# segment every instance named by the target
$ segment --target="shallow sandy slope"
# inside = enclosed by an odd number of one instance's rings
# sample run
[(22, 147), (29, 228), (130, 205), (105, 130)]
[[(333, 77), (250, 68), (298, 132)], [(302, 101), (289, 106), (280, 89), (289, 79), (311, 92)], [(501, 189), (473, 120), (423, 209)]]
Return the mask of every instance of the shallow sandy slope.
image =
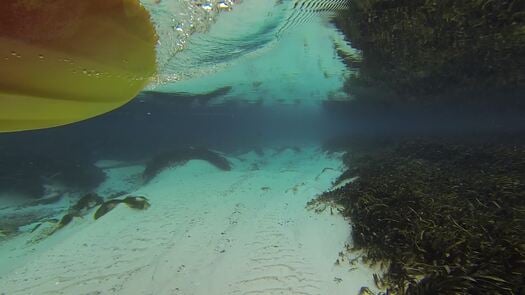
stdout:
[[(153, 205), (147, 211), (137, 211), (121, 205), (97, 221), (89, 217), (79, 219), (37, 245), (28, 246), (24, 244), (31, 235), (23, 235), (10, 243), (0, 246), (0, 293), (11, 294), (277, 294), (319, 294), (323, 295), (354, 294), (364, 285), (373, 286), (371, 271), (364, 267), (352, 270), (348, 262), (334, 265), (349, 236), (349, 224), (341, 217), (328, 211), (318, 214), (305, 209), (306, 202), (330, 186), (331, 181), (339, 174), (340, 161), (310, 149), (299, 153), (289, 150), (274, 156), (270, 150), (264, 158), (249, 153), (232, 160), (234, 166), (231, 172), (223, 172), (203, 161), (190, 161), (186, 165), (166, 170), (146, 186), (139, 188), (135, 193), (146, 195)], [(111, 179), (100, 190), (116, 190), (137, 179), (139, 169), (116, 168), (108, 171)], [(336, 169), (322, 172), (327, 167)]]

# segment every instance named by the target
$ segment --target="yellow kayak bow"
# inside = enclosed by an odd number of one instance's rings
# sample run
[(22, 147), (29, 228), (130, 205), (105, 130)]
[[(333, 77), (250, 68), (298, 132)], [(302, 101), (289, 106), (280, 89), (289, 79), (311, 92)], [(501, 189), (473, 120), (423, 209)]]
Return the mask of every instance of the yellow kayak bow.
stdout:
[(134, 97), (156, 73), (156, 56), (155, 49), (157, 38), (148, 13), (136, 0), (3, 0), (0, 4), (0, 132), (4, 132), (37, 129), (62, 125), (86, 119), (112, 110), (124, 104)]

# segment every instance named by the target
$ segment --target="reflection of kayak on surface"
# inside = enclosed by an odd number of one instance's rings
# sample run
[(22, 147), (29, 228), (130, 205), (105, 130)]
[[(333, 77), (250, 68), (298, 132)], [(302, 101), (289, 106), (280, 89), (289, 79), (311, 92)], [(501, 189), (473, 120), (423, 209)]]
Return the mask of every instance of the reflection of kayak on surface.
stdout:
[(112, 110), (124, 104), (136, 95), (156, 73), (156, 57), (155, 53), (156, 35), (148, 13), (140, 4), (139, 0), (84, 0), (80, 1), (60, 0), (3, 0), (0, 4), (0, 132), (26, 130), (57, 126), (86, 119)]

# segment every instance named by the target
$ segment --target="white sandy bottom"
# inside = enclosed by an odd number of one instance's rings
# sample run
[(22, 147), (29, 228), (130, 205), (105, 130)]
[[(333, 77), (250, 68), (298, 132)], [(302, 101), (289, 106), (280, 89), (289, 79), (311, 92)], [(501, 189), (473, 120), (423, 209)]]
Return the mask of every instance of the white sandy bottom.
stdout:
[[(342, 217), (328, 211), (318, 214), (305, 209), (306, 202), (330, 187), (330, 183), (338, 174), (340, 161), (312, 151), (297, 154), (289, 150), (282, 154), (264, 159), (247, 154), (244, 161), (235, 160), (233, 170), (225, 173), (203, 161), (191, 161), (184, 166), (167, 170), (135, 193), (145, 195), (151, 200), (151, 208), (139, 212), (121, 205), (97, 221), (88, 216), (77, 220), (38, 245), (0, 249), (9, 253), (9, 259), (23, 255), (29, 260), (0, 277), (1, 292), (8, 294), (265, 294), (356, 294), (362, 286), (373, 286), (372, 272), (362, 265), (355, 269), (347, 263), (334, 264), (349, 237), (350, 227)], [(258, 165), (259, 170), (254, 170), (254, 163)], [(322, 172), (327, 167), (335, 169)]]

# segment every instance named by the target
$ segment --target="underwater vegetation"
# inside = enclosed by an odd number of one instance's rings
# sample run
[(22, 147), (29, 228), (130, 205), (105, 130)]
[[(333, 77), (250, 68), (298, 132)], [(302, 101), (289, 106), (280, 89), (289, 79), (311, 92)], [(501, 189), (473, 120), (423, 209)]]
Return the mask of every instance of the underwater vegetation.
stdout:
[(349, 8), (340, 13), (334, 22), (344, 33), (354, 48), (361, 50), (363, 58), (354, 65), (359, 68), (359, 74), (348, 79), (344, 88), (350, 94), (359, 89), (378, 92), (399, 94), (398, 99), (411, 100), (458, 90), (479, 90), (479, 88), (508, 88), (525, 87), (525, 2), (517, 0), (476, 0), (454, 1), (416, 0), (410, 1), (370, 0), (349, 0)]
[(358, 178), (340, 188), (326, 192), (310, 203), (334, 203), (343, 207), (342, 214), (351, 220), (354, 249), (362, 252), (364, 261), (372, 264), (379, 263), (386, 267), (384, 275), (374, 275), (377, 286), (395, 294), (525, 294), (525, 145), (513, 142), (507, 143), (502, 142), (466, 143), (420, 139), (400, 141), (394, 144), (364, 145), (348, 150), (343, 159), (349, 169), (344, 176)]
[[(336, 96), (322, 105), (332, 113), (350, 117), (356, 138), (352, 140), (338, 139), (327, 142), (323, 148), (327, 152), (346, 151), (343, 160), (347, 168), (333, 184), (339, 187), (323, 194), (310, 204), (335, 204), (340, 212), (351, 220), (354, 249), (360, 251), (365, 262), (384, 265), (385, 274), (373, 276), (377, 286), (393, 294), (525, 294), (525, 146), (523, 139), (523, 93), (525, 82), (525, 2), (512, 0), (494, 1), (490, 0), (442, 1), (426, 0), (404, 1), (374, 0), (354, 0), (334, 21), (361, 56), (352, 56), (338, 49), (338, 54), (348, 67), (358, 71), (347, 78), (342, 89), (353, 99), (339, 102)], [(365, 287), (360, 294), (372, 294)], [(428, 134), (443, 137), (429, 139)]]
[(163, 170), (171, 166), (182, 165), (188, 161), (194, 159), (203, 160), (208, 162), (218, 168), (224, 171), (229, 171), (231, 168), (230, 162), (224, 157), (218, 153), (205, 148), (195, 147), (191, 147), (187, 148), (179, 148), (161, 153), (152, 158), (146, 165), (146, 167), (143, 173), (143, 179), (146, 184)]

